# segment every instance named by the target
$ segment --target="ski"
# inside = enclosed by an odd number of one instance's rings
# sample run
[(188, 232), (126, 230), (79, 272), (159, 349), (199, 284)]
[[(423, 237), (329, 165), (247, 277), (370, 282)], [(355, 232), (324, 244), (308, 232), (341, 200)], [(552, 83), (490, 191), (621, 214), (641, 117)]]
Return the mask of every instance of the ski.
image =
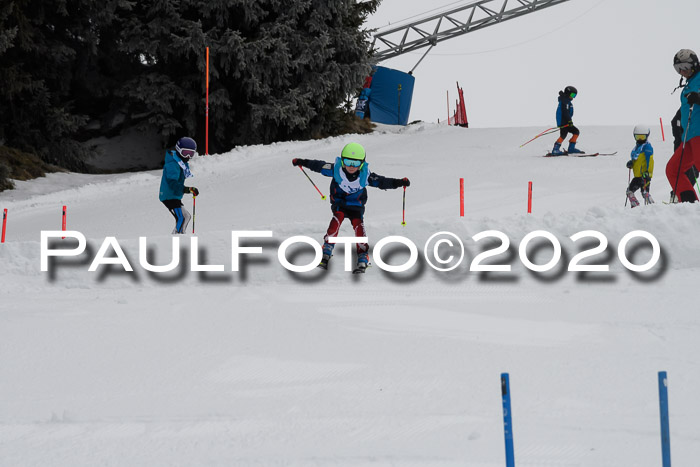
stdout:
[(577, 157), (584, 157), (607, 156), (612, 156), (617, 154), (617, 151), (610, 153), (601, 153), (595, 152), (597, 153), (567, 153), (565, 152), (561, 154), (553, 154), (550, 152), (542, 157), (560, 157), (564, 156)]
[(324, 269), (322, 270), (327, 270), (328, 268), (328, 263), (330, 259), (330, 256), (327, 256), (326, 258), (325, 254), (321, 261), (318, 265), (317, 268)]
[(567, 154), (568, 156), (573, 157), (594, 157), (600, 155), (600, 153), (574, 153), (572, 154)]

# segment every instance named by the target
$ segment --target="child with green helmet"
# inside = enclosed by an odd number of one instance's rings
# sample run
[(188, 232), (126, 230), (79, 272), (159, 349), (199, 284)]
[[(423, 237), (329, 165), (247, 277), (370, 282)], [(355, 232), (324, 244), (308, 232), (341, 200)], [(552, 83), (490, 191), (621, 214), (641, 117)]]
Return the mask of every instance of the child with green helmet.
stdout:
[[(366, 237), (364, 222), (364, 215), (368, 186), (384, 189), (393, 189), (410, 186), (410, 181), (406, 178), (399, 179), (385, 177), (370, 171), (364, 147), (357, 143), (349, 143), (344, 146), (340, 154), (334, 162), (296, 158), (292, 160), (293, 165), (307, 168), (313, 171), (332, 178), (330, 186), (330, 199), (333, 216), (324, 238), (323, 257), (319, 267), (326, 270), (335, 245), (328, 242), (329, 238), (337, 236), (342, 223), (346, 218), (351, 221), (356, 237)], [(364, 273), (369, 261), (369, 247), (367, 243), (357, 243), (358, 263), (354, 273)]]

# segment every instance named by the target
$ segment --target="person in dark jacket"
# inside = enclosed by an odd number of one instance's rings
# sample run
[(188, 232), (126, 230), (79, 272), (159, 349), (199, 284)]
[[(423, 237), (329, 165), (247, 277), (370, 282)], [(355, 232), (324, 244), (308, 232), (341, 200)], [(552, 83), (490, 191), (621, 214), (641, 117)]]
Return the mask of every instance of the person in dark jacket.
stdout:
[(191, 218), (191, 214), (185, 209), (181, 201), (184, 194), (191, 194), (196, 196), (200, 193), (196, 187), (188, 187), (184, 185), (186, 179), (193, 176), (190, 170), (188, 161), (197, 154), (197, 146), (195, 141), (187, 136), (178, 140), (174, 150), (166, 151), (160, 187), (159, 199), (164, 204), (175, 219), (175, 227), (171, 234), (184, 234)]
[[(673, 139), (674, 152), (681, 146), (684, 138), (683, 129), (681, 122), (681, 110), (680, 107), (671, 122)], [(700, 176), (700, 172), (694, 164), (690, 169), (688, 169), (685, 173), (692, 185), (696, 185), (697, 181)]]
[[(557, 126), (560, 127), (560, 137), (557, 139), (551, 152), (552, 155), (580, 154), (585, 152), (576, 148), (576, 143), (580, 133), (579, 129), (573, 124), (574, 107), (572, 101), (577, 95), (577, 89), (572, 86), (567, 86), (563, 91), (559, 91), (558, 104), (556, 115)], [(572, 135), (566, 152), (561, 150), (561, 145), (569, 133)]]
[[(332, 178), (330, 186), (330, 199), (333, 216), (324, 238), (323, 257), (319, 267), (326, 269), (335, 245), (330, 243), (329, 238), (337, 236), (343, 220), (347, 218), (351, 221), (356, 237), (366, 237), (364, 222), (364, 216), (368, 186), (384, 189), (393, 189), (410, 186), (410, 181), (406, 178), (398, 179), (386, 177), (370, 172), (365, 150), (359, 143), (349, 143), (342, 149), (341, 154), (334, 163), (318, 160), (311, 160), (296, 158), (292, 160), (293, 165), (304, 167)], [(355, 272), (364, 272), (369, 262), (369, 248), (367, 243), (357, 243), (358, 263)]]

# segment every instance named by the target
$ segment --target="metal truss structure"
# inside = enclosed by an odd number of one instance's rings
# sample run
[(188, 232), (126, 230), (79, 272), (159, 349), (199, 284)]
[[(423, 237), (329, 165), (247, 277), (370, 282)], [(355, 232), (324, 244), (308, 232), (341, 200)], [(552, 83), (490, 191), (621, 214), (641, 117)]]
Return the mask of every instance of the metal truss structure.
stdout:
[(553, 6), (563, 3), (570, 0), (479, 0), (469, 4), (404, 25), (384, 31), (375, 35), (372, 47), (375, 51), (374, 58), (378, 62), (429, 46), (435, 46), (439, 42), (443, 41), (541, 10)]

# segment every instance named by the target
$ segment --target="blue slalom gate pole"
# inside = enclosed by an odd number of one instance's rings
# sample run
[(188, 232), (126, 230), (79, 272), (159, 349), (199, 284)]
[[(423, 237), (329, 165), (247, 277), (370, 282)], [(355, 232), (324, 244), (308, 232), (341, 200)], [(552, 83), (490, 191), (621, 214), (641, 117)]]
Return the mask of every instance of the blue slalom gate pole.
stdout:
[(506, 458), (506, 467), (515, 467), (514, 460), (513, 433), (512, 418), (509, 382), (509, 377), (508, 373), (502, 373), (501, 376), (502, 403), (503, 407), (503, 416)]
[(668, 404), (668, 390), (667, 373), (661, 370), (658, 374), (659, 400), (660, 414), (661, 434), (661, 438), (663, 467), (671, 467), (670, 434)]

